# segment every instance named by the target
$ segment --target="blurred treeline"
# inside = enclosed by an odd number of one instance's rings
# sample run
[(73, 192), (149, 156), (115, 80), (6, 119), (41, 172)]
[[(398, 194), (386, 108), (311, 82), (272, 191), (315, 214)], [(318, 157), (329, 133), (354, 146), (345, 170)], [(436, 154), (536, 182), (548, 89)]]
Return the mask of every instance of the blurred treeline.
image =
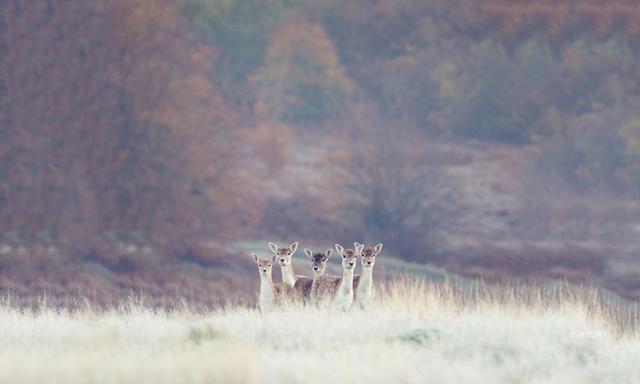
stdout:
[[(269, 231), (278, 216), (265, 198), (264, 180), (287, 164), (285, 153), (301, 136), (318, 134), (346, 142), (347, 151), (326, 161), (338, 171), (325, 184), (332, 201), (341, 201), (361, 227), (357, 233), (393, 233), (394, 239), (411, 239), (439, 222), (424, 202), (430, 188), (443, 177), (426, 168), (421, 143), (434, 139), (456, 141), (475, 140), (541, 148), (541, 166), (559, 175), (577, 190), (597, 189), (634, 198), (640, 195), (640, 7), (635, 0), (539, 0), (531, 1), (483, 0), (7, 0), (0, 2), (0, 232), (2, 243), (26, 252), (36, 247), (56, 253), (60, 248), (74, 255), (119, 251), (130, 243), (166, 256), (183, 252), (196, 242), (211, 239), (232, 239)], [(322, 208), (309, 207), (308, 220), (324, 220), (322, 212), (339, 209), (321, 202)]]

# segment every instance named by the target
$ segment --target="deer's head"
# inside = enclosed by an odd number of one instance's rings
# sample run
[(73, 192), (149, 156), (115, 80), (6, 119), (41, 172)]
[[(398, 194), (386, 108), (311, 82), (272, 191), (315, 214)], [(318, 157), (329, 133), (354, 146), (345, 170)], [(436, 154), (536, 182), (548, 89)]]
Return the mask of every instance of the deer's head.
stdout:
[(344, 249), (340, 244), (335, 244), (335, 247), (338, 253), (342, 258), (342, 267), (345, 269), (354, 269), (356, 265), (357, 259), (360, 254), (362, 250), (362, 246), (358, 243), (354, 243), (354, 249)]
[(287, 266), (291, 264), (292, 256), (296, 251), (298, 247), (298, 242), (294, 242), (287, 247), (281, 247), (283, 248), (278, 247), (275, 243), (269, 241), (269, 247), (276, 257), (277, 261), (279, 262), (280, 266)]
[(272, 273), (272, 268), (276, 260), (275, 256), (268, 258), (260, 258), (254, 253), (252, 254), (254, 261), (258, 267), (259, 273), (261, 276), (265, 276), (270, 277)]
[(362, 247), (361, 256), (361, 264), (363, 268), (373, 268), (375, 264), (375, 260), (376, 256), (380, 254), (383, 246), (382, 242), (373, 247), (366, 247), (362, 244), (356, 243), (354, 244)]
[(304, 250), (305, 254), (312, 264), (313, 274), (315, 277), (320, 276), (324, 274), (326, 270), (327, 261), (329, 260), (332, 254), (332, 249), (328, 249), (323, 253), (314, 253), (310, 250), (305, 248)]

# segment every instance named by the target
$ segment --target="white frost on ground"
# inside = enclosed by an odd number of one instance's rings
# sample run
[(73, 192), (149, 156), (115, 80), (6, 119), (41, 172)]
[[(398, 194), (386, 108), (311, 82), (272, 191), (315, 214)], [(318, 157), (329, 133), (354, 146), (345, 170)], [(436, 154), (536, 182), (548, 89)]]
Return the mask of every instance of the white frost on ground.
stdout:
[(246, 308), (233, 308), (202, 314), (186, 311), (160, 312), (138, 307), (108, 312), (83, 311), (74, 313), (46, 310), (33, 313), (6, 305), (0, 308), (0, 383), (332, 383), (618, 383), (640, 383), (640, 335), (636, 332), (616, 333), (606, 319), (580, 300), (567, 300), (566, 304), (545, 307), (543, 301), (527, 306), (518, 305), (517, 296), (508, 304), (487, 300), (464, 306), (451, 295), (431, 286), (410, 283), (390, 290), (370, 310), (341, 313), (333, 310), (295, 307), (265, 314)]

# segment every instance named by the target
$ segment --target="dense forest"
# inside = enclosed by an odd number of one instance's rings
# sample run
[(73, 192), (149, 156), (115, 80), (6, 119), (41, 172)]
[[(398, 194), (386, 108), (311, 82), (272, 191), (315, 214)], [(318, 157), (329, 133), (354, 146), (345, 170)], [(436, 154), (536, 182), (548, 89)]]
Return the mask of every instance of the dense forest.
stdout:
[[(26, 258), (118, 260), (124, 252), (170, 259), (196, 253), (202, 241), (224, 242), (275, 235), (313, 237), (315, 225), (329, 235), (347, 234), (386, 241), (395, 252), (433, 245), (424, 234), (447, 225), (445, 218), (456, 214), (453, 194), (438, 186), (449, 182), (428, 148), (457, 143), (532, 150), (536, 171), (548, 176), (535, 184), (562, 182), (574, 194), (599, 193), (614, 199), (640, 199), (640, 5), (634, 0), (603, 1), (597, 0), (156, 0), (7, 0), (0, 2), (0, 250), (5, 257)], [(319, 153), (326, 171), (316, 177), (322, 193), (297, 199), (277, 198), (277, 191), (303, 182), (285, 174), (297, 153)]]

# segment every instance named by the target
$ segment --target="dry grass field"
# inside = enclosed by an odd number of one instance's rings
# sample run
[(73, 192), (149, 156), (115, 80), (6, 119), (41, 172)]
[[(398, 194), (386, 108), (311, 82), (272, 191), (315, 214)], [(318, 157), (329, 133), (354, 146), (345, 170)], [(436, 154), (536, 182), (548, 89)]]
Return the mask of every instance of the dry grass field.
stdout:
[(169, 310), (146, 305), (142, 299), (132, 300), (108, 311), (86, 308), (69, 311), (44, 304), (38, 309), (20, 309), (6, 299), (0, 310), (0, 383), (15, 383), (360, 383), (630, 383), (637, 382), (640, 372), (637, 364), (640, 348), (638, 307), (607, 299), (595, 289), (562, 284), (550, 286), (488, 286), (457, 287), (450, 283), (434, 284), (416, 280), (396, 280), (380, 291), (375, 305), (368, 309), (337, 312), (330, 308), (290, 307), (267, 313), (239, 304), (213, 310), (196, 310), (186, 306)]

